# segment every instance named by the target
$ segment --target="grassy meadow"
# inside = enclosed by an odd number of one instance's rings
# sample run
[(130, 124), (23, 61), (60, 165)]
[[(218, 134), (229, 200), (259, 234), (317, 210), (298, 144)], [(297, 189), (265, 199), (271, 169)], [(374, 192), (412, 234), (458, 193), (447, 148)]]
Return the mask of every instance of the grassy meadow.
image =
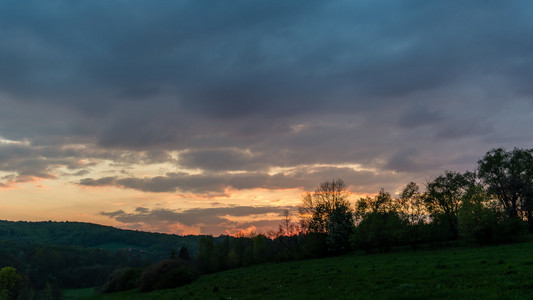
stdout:
[(368, 255), (357, 253), (337, 257), (280, 263), (271, 263), (221, 272), (202, 276), (191, 284), (179, 288), (143, 293), (134, 290), (115, 294), (91, 296), (79, 295), (84, 299), (112, 300), (117, 299), (304, 299), (427, 299), (435, 298), (444, 299), (533, 299), (533, 241), (523, 243), (497, 246), (453, 248), (413, 252), (411, 251)]

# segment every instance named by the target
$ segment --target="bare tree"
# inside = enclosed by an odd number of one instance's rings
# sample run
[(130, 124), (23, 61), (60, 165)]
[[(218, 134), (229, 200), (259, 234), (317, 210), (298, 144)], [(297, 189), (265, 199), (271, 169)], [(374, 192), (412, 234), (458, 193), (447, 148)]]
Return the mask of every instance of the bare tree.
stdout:
[(303, 196), (302, 204), (299, 208), (300, 223), (305, 232), (322, 235), (325, 236), (325, 240), (328, 252), (343, 252), (349, 249), (349, 237), (354, 232), (353, 211), (348, 200), (350, 194), (347, 189), (347, 187), (342, 179), (335, 179), (337, 180), (327, 181), (320, 184), (313, 194), (307, 193)]
[(347, 187), (342, 179), (335, 179), (337, 180), (326, 181), (320, 184), (313, 194), (307, 192), (303, 197), (302, 204), (299, 208), (300, 224), (304, 230), (319, 233), (327, 233), (327, 224), (330, 214), (339, 207), (343, 206), (350, 207), (348, 200), (350, 194), (347, 190)]

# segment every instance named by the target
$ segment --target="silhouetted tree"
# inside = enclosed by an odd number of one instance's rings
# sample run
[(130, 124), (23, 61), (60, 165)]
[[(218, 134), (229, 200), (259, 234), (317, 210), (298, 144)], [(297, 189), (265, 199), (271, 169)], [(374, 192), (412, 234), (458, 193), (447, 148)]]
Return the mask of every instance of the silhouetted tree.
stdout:
[(189, 283), (196, 279), (198, 275), (197, 275), (188, 262), (178, 259), (167, 259), (154, 264), (146, 268), (142, 273), (139, 280), (139, 290), (143, 292), (154, 290), (172, 288), (184, 285)]
[(491, 204), (489, 197), (480, 185), (477, 185), (470, 189), (468, 196), (464, 198), (460, 206), (458, 214), (459, 234), (464, 238), (470, 238), (474, 239), (480, 244), (484, 244), (491, 243), (497, 239), (498, 227), (502, 222), (503, 217), (499, 209)]
[(512, 151), (507, 151), (502, 148), (498, 148), (489, 151), (482, 159), (478, 161), (478, 176), (485, 186), (487, 190), (488, 194), (498, 199), (510, 218), (517, 218), (521, 217), (527, 219), (530, 232), (533, 232), (533, 149), (520, 149), (516, 148)]
[[(327, 181), (320, 184), (313, 194), (308, 193), (303, 196), (302, 204), (299, 208), (299, 212), (301, 228), (306, 232), (312, 234), (311, 239), (318, 241), (323, 240), (327, 245), (327, 249), (334, 252), (341, 251), (346, 248), (350, 236), (353, 231), (353, 212), (348, 201), (350, 193), (347, 191), (347, 187), (342, 179)], [(324, 235), (324, 238), (320, 238), (319, 235)]]
[(399, 200), (400, 210), (400, 216), (406, 225), (406, 231), (404, 235), (406, 242), (410, 243), (414, 250), (415, 249), (422, 238), (422, 228), (426, 225), (427, 217), (427, 212), (425, 208), (423, 196), (418, 185), (414, 182), (410, 182), (401, 191)]
[(355, 229), (353, 213), (348, 205), (339, 205), (333, 209), (329, 216), (327, 224), (327, 229), (326, 244), (327, 248), (330, 253), (342, 253), (346, 252), (350, 249), (350, 245), (349, 238), (353, 233)]
[(256, 263), (260, 263), (264, 262), (268, 260), (267, 253), (268, 255), (268, 238), (264, 235), (261, 234), (256, 236), (253, 239), (253, 254), (254, 262)]
[(208, 273), (216, 271), (218, 267), (217, 257), (215, 252), (214, 237), (209, 235), (210, 236), (203, 236), (199, 239), (198, 243), (198, 247), (197, 264), (198, 268), (201, 272)]
[(281, 234), (282, 235), (290, 236), (296, 233), (296, 225), (292, 222), (291, 217), (291, 215), (288, 209), (284, 209), (283, 213), (282, 214), (283, 218), (280, 225), (279, 226), (279, 230), (278, 230)]
[(188, 251), (187, 247), (180, 247), (178, 255), (178, 259), (179, 258), (185, 261), (190, 261), (191, 259), (191, 258)]
[(355, 215), (357, 220), (360, 221), (366, 215), (373, 213), (382, 213), (397, 212), (399, 207), (399, 202), (393, 199), (390, 193), (386, 192), (382, 189), (378, 193), (374, 198), (368, 197), (361, 198), (356, 201)]
[(463, 174), (456, 172), (446, 171), (444, 175), (440, 175), (427, 184), (426, 192), (424, 195), (424, 199), (427, 209), (431, 215), (434, 223), (441, 226), (440, 234), (446, 234), (443, 230), (447, 229), (450, 238), (455, 240), (458, 236), (458, 211), (462, 200), (468, 193), (470, 188), (474, 186), (475, 182), (475, 174), (471, 172), (466, 172)]
[(374, 198), (367, 197), (359, 199), (356, 203), (356, 208), (355, 213), (357, 217), (358, 224), (352, 239), (355, 247), (364, 249), (368, 251), (375, 249), (382, 251), (388, 251), (390, 247), (400, 242), (402, 234), (405, 228), (398, 211), (399, 205), (398, 201), (392, 198), (391, 194), (386, 192), (382, 189)]

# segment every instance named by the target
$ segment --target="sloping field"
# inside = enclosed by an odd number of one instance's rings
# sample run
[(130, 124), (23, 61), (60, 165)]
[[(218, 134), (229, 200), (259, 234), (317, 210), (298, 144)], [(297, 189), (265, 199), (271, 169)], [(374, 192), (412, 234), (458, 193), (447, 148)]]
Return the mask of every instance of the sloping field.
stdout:
[(410, 252), (368, 255), (356, 254), (329, 258), (274, 264), (268, 264), (232, 270), (203, 276), (191, 284), (180, 288), (144, 293), (133, 291), (108, 295), (96, 296), (89, 299), (269, 299), (457, 299), (533, 299), (533, 242), (518, 244), (477, 248), (456, 248)]

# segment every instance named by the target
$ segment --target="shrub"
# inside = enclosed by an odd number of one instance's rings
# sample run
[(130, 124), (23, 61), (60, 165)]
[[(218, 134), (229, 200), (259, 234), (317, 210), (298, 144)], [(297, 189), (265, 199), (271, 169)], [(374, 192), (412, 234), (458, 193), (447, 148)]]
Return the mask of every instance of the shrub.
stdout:
[(3, 267), (0, 271), (0, 299), (15, 299), (16, 297), (18, 286), (22, 280), (21, 276), (17, 273), (16, 269), (8, 266), (9, 267)]
[(108, 280), (102, 288), (102, 292), (107, 293), (115, 292), (124, 291), (136, 288), (139, 280), (143, 271), (141, 268), (120, 268), (122, 269), (117, 269), (111, 273)]
[(498, 225), (494, 234), (494, 241), (498, 243), (504, 243), (515, 242), (523, 240), (528, 231), (528, 223), (518, 218), (506, 218)]
[(488, 205), (484, 202), (474, 198), (468, 201), (463, 202), (459, 211), (459, 227), (460, 233), (463, 237), (476, 239), (474, 240), (480, 245), (488, 244), (514, 242), (518, 240), (526, 234), (527, 230), (527, 223), (518, 218), (510, 218), (504, 212), (494, 206)]
[(141, 275), (139, 282), (139, 289), (144, 292), (154, 290), (172, 288), (187, 284), (193, 281), (198, 277), (197, 273), (193, 270), (188, 262), (178, 259), (167, 259), (154, 264), (146, 268)]
[(323, 233), (318, 233), (310, 232), (305, 235), (304, 244), (304, 256), (308, 258), (321, 257), (326, 256), (327, 252), (327, 246), (326, 241), (327, 235)]
[(354, 248), (364, 249), (365, 251), (378, 250), (382, 252), (388, 252), (392, 246), (400, 244), (402, 240), (402, 234), (404, 234), (406, 226), (397, 213), (380, 213), (376, 212), (365, 215), (360, 223), (357, 227), (355, 233), (352, 237), (352, 243), (354, 244)]

